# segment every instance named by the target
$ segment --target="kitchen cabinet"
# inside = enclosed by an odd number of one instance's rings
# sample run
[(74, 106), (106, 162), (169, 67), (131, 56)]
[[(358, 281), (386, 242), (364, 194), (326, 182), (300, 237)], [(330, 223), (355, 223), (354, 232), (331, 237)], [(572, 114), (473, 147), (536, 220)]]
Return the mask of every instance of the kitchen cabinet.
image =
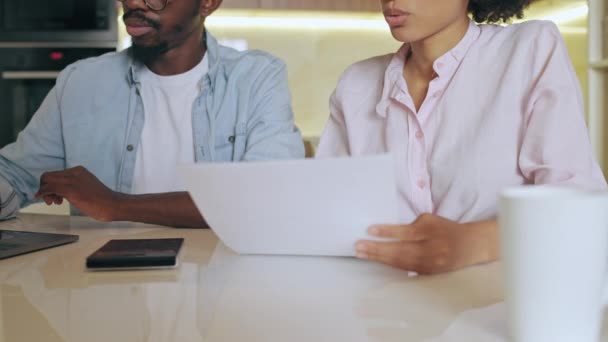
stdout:
[(605, 173), (608, 174), (608, 0), (589, 0), (589, 15), (588, 19), (589, 25), (588, 31), (589, 39), (589, 95), (588, 102), (590, 134), (593, 145)]
[(260, 0), (224, 0), (222, 3), (221, 8), (237, 8), (242, 9), (259, 8), (260, 6)]
[(226, 8), (261, 9), (291, 10), (336, 11), (365, 11), (372, 12), (379, 11), (380, 7), (380, 0), (290, 0), (225, 0), (222, 7)]

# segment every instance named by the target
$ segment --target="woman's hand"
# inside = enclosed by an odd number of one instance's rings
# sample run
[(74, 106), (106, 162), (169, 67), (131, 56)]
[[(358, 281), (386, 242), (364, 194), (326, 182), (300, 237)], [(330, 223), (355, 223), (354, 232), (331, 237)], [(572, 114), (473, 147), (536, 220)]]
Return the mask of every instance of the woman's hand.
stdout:
[(461, 224), (435, 215), (425, 214), (409, 225), (376, 226), (369, 228), (369, 234), (375, 237), (395, 239), (391, 242), (361, 241), (356, 244), (357, 256), (362, 259), (367, 259), (380, 262), (395, 267), (421, 274), (435, 274), (453, 271), (471, 265), (493, 261), (498, 259), (498, 228), (495, 220)]

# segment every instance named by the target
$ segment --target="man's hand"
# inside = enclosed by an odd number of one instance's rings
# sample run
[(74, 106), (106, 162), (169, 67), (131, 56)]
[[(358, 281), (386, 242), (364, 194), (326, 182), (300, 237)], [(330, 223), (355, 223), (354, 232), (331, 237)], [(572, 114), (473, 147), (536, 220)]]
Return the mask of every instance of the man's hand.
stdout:
[(60, 204), (66, 199), (83, 213), (91, 217), (100, 221), (109, 222), (114, 220), (114, 210), (121, 195), (109, 189), (84, 167), (80, 166), (62, 171), (44, 173), (41, 177), (40, 184), (40, 188), (36, 195), (37, 198), (41, 198), (49, 205), (56, 204)]
[(496, 260), (498, 256), (498, 241), (496, 221), (487, 221), (462, 224), (434, 215), (426, 214), (419, 217), (415, 222), (410, 225), (376, 226), (370, 228), (369, 234), (376, 237), (393, 239), (396, 241), (388, 242), (360, 241), (356, 245), (358, 257), (380, 262), (388, 265), (421, 274), (434, 274), (448, 272), (472, 265)]

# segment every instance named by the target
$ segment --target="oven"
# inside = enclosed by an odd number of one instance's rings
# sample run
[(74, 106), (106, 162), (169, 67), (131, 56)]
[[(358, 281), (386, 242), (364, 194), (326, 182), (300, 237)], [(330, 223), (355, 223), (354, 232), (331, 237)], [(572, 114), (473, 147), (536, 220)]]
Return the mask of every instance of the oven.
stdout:
[(70, 64), (78, 60), (93, 56), (97, 56), (115, 50), (110, 48), (74, 48), (0, 48), (0, 148), (16, 140), (18, 133), (23, 130), (46, 96), (55, 84), (56, 78), (60, 71)]
[(110, 0), (0, 0), (0, 42), (93, 42), (97, 44), (110, 44), (117, 42), (117, 2)]
[(99, 55), (116, 50), (118, 43), (118, 2), (111, 0), (0, 0), (0, 148), (14, 141), (19, 133), (27, 124), (55, 83), (57, 75), (68, 65), (82, 59)]

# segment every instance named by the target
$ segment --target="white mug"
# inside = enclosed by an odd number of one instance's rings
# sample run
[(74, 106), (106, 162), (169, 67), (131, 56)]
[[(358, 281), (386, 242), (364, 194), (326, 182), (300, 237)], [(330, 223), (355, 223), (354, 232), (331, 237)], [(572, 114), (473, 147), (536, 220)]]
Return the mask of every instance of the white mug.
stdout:
[(598, 341), (600, 333), (608, 257), (608, 192), (581, 190), (548, 186), (528, 186), (508, 189), (500, 195), (499, 224), (501, 232), (501, 251), (503, 263), (506, 301), (510, 333), (515, 342), (559, 342), (563, 341), (590, 342)]

